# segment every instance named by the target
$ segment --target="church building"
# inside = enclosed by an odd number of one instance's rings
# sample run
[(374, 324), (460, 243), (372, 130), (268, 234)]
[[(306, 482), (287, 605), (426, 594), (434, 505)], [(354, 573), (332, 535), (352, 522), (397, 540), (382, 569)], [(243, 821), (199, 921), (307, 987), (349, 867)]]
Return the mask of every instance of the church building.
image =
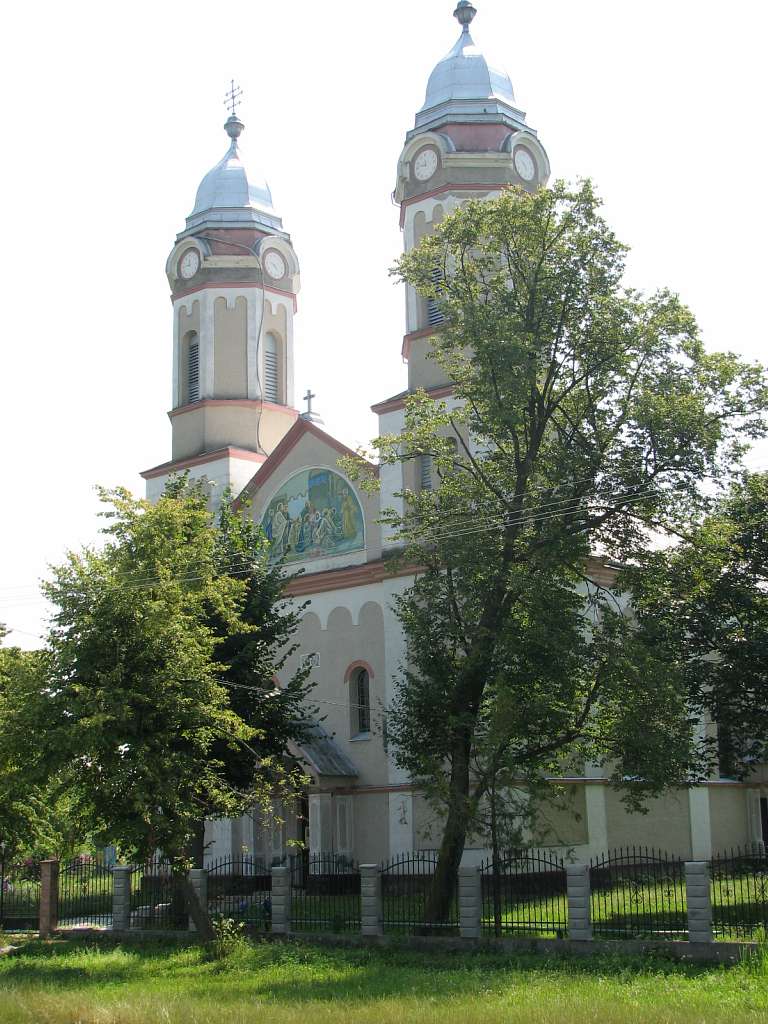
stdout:
[[(264, 180), (244, 163), (238, 142), (245, 127), (232, 108), (226, 125), (228, 152), (201, 180), (192, 210), (165, 263), (173, 303), (172, 459), (144, 472), (148, 499), (157, 500), (171, 475), (182, 471), (245, 498), (289, 572), (303, 570), (289, 585), (289, 594), (309, 603), (301, 621), (298, 652), (285, 671), (290, 673), (307, 658), (324, 720), (299, 753), (311, 779), (304, 813), (285, 812), (285, 824), (266, 827), (252, 817), (208, 823), (208, 856), (239, 855), (243, 850), (271, 861), (282, 856), (288, 839), (304, 839), (312, 852), (333, 852), (368, 864), (404, 851), (438, 847), (440, 824), (407, 775), (395, 765), (386, 746), (383, 721), (406, 650), (392, 601), (413, 579), (387, 570), (386, 556), (396, 543), (379, 521), (381, 508), (398, 507), (402, 487), (431, 487), (430, 460), (371, 469), (380, 475), (380, 492), (372, 496), (347, 478), (337, 462), (351, 451), (324, 430), (311, 407), (300, 415), (294, 392), (294, 325), (300, 288), (300, 263)], [(406, 252), (467, 199), (495, 197), (510, 184), (534, 190), (547, 184), (550, 171), (547, 153), (516, 101), (509, 75), (488, 63), (469, 31), (477, 11), (468, 0), (460, 0), (454, 13), (461, 27), (457, 41), (428, 77), (426, 95), (398, 159), (395, 190)], [(572, 810), (554, 812), (535, 842), (582, 859), (610, 848), (641, 842), (696, 860), (731, 845), (768, 839), (768, 786), (713, 777), (707, 785), (672, 792), (651, 803), (648, 816), (629, 815), (599, 769), (585, 766), (582, 776), (557, 779), (570, 792)], [(408, 390), (393, 396), (373, 396), (381, 435), (402, 431), (407, 393), (420, 388), (451, 404), (452, 385), (428, 354), (441, 318), (438, 307), (408, 287), (401, 354), (393, 343), (392, 357), (408, 361)], [(591, 570), (603, 583), (611, 578), (610, 569), (594, 560)], [(485, 856), (485, 850), (467, 850), (467, 858)]]

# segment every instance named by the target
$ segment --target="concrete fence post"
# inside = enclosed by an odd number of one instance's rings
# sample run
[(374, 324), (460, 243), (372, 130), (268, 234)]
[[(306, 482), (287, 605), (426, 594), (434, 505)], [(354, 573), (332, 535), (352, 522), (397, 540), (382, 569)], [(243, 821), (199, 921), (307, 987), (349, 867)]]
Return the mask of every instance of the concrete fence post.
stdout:
[(276, 866), (271, 869), (272, 881), (272, 894), (271, 898), (272, 918), (271, 928), (274, 933), (285, 934), (290, 933), (291, 921), (291, 877), (290, 868), (286, 866)]
[(689, 942), (709, 943), (713, 941), (712, 913), (709, 866), (706, 861), (685, 862), (685, 876)]
[(383, 916), (381, 878), (380, 870), (377, 864), (360, 865), (361, 913), (361, 931), (362, 935), (374, 936), (383, 934)]
[(478, 866), (461, 866), (458, 873), (459, 925), (461, 938), (479, 939), (481, 934), (482, 903), (481, 876)]
[(57, 928), (58, 922), (58, 890), (59, 862), (55, 859), (45, 859), (40, 864), (40, 877), (39, 934), (40, 938), (49, 938)]
[(132, 869), (130, 865), (114, 865), (112, 869), (113, 888), (112, 903), (112, 930), (117, 931), (127, 930), (130, 926), (131, 881)]
[(588, 864), (566, 864), (567, 884), (568, 919), (568, 936), (571, 940), (580, 941), (592, 941), (592, 930), (590, 912), (590, 876)]
[[(197, 897), (203, 911), (207, 912), (208, 897), (207, 893), (208, 887), (208, 873), (206, 869), (190, 869), (189, 874), (189, 881), (191, 886)], [(196, 930), (192, 917), (188, 917), (188, 930), (192, 931)]]

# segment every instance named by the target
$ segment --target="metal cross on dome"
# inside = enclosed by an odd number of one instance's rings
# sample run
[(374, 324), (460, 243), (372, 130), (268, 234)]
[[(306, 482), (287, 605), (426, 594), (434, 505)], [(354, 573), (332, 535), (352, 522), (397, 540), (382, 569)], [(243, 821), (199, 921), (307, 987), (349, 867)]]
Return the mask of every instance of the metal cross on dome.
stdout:
[(235, 117), (236, 108), (242, 101), (242, 89), (238, 86), (235, 85), (234, 79), (232, 78), (230, 88), (225, 95), (224, 103), (230, 110), (230, 115)]

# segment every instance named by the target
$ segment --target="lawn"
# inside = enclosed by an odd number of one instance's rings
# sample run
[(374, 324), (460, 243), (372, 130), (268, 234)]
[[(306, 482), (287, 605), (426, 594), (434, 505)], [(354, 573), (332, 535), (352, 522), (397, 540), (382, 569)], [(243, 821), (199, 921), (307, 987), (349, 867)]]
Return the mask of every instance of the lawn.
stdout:
[(727, 968), (674, 963), (656, 958), (632, 959), (618, 955), (598, 958), (549, 959), (531, 954), (513, 956), (488, 953), (416, 952), (403, 949), (332, 949), (294, 943), (248, 943), (227, 960), (209, 962), (200, 948), (164, 945), (86, 947), (73, 941), (31, 942), (12, 957), (0, 957), (0, 1021), (4, 1024), (203, 1024), (331, 1022), (342, 1024), (391, 1024), (411, 1021), (428, 1024), (587, 1024), (738, 1024), (768, 1020), (768, 958)]

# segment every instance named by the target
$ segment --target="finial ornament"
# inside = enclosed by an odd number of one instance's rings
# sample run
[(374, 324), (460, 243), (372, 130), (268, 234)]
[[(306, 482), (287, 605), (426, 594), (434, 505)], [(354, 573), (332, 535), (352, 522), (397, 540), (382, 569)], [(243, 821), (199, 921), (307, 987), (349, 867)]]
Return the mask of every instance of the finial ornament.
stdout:
[(459, 0), (455, 10), (454, 15), (462, 26), (464, 32), (469, 32), (469, 25), (472, 21), (477, 13), (476, 9), (469, 0)]

